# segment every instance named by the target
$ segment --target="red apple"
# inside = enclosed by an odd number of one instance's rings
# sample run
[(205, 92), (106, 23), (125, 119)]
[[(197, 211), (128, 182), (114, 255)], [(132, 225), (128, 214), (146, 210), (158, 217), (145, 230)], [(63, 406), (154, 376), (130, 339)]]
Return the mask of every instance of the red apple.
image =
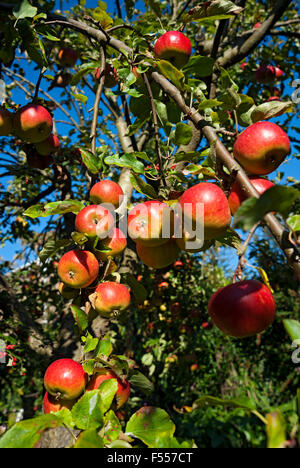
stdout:
[(280, 68), (275, 66), (269, 65), (265, 66), (264, 64), (264, 66), (260, 66), (256, 71), (255, 76), (257, 81), (261, 83), (271, 83), (274, 81), (283, 77), (284, 73)]
[(106, 208), (100, 205), (89, 205), (81, 210), (77, 215), (75, 221), (75, 227), (78, 232), (83, 233), (89, 237), (95, 237), (97, 236), (102, 239), (106, 238), (112, 230), (114, 226), (114, 218), (111, 212)]
[(182, 68), (188, 61), (191, 55), (192, 51), (192, 46), (190, 40), (182, 33), (178, 31), (168, 31), (161, 36), (156, 42), (154, 48), (154, 52), (157, 58), (169, 61), (177, 68)]
[(12, 133), (13, 129), (13, 114), (3, 107), (0, 107), (0, 136), (7, 136)]
[(117, 228), (113, 228), (112, 232), (111, 232), (107, 238), (102, 241), (101, 246), (104, 249), (111, 249), (107, 252), (96, 252), (96, 257), (104, 261), (110, 257), (114, 257), (120, 255), (125, 249), (127, 245), (127, 240), (125, 234), (121, 230)]
[(129, 397), (130, 393), (130, 382), (126, 379), (122, 380), (110, 369), (103, 368), (101, 369), (97, 369), (96, 373), (92, 376), (90, 381), (86, 389), (88, 391), (94, 390), (99, 388), (103, 381), (111, 379), (117, 379), (118, 388), (115, 396), (116, 402), (116, 409), (118, 409), (126, 403)]
[(48, 413), (52, 412), (56, 413), (62, 409), (67, 409), (71, 410), (76, 401), (77, 400), (56, 400), (56, 398), (47, 392), (46, 392), (44, 396), (43, 403), (43, 410), (44, 414), (50, 414)]
[(102, 316), (108, 318), (112, 318), (116, 315), (129, 307), (131, 299), (129, 289), (124, 285), (119, 283), (107, 281), (99, 284), (96, 289), (97, 297), (95, 301), (94, 306), (95, 310)]
[(248, 63), (247, 62), (243, 62), (240, 66), (240, 67), (243, 71), (248, 65)]
[(238, 162), (243, 166), (245, 170), (252, 174), (261, 175), (266, 175), (274, 171), (283, 161), (290, 151), (290, 142), (287, 134), (277, 125), (271, 122), (262, 121), (253, 124), (247, 128), (240, 134), (235, 142), (233, 149), (233, 153)]
[(139, 204), (132, 208), (129, 213), (127, 222), (128, 226), (128, 235), (138, 244), (152, 247), (161, 245), (167, 243), (171, 236), (172, 212), (169, 206), (165, 203), (155, 200), (151, 200)]
[(227, 199), (223, 191), (216, 184), (205, 182), (194, 185), (183, 193), (179, 200), (179, 204), (182, 210), (183, 215), (187, 220), (192, 222), (194, 226), (203, 224), (204, 228), (204, 239), (214, 239), (222, 235), (230, 225), (231, 219), (230, 210)]
[(87, 377), (81, 364), (69, 358), (64, 358), (55, 361), (48, 367), (44, 376), (44, 385), (48, 393), (61, 400), (74, 400), (82, 394), (85, 388), (87, 381)]
[(254, 25), (255, 30), (256, 29), (260, 28), (261, 24), (262, 23), (258, 22)]
[(65, 67), (73, 67), (78, 59), (78, 55), (77, 51), (71, 48), (67, 47), (64, 47), (59, 50), (57, 57), (60, 64)]
[(162, 245), (152, 247), (150, 246), (142, 245), (139, 243), (137, 244), (136, 249), (138, 256), (143, 263), (149, 267), (157, 269), (164, 268), (172, 264), (177, 258), (179, 254), (179, 249), (176, 243), (172, 238), (168, 242)]
[(237, 338), (241, 338), (251, 336), (261, 332), (267, 328), (274, 321), (276, 308), (274, 299), (269, 289), (263, 284), (256, 280), (245, 280), (224, 287), (218, 290), (211, 298), (208, 305), (208, 312), (214, 324), (224, 333)]
[[(229, 204), (232, 215), (234, 215), (238, 209), (241, 205), (248, 197), (245, 191), (237, 180), (233, 184), (228, 200)], [(257, 178), (254, 176), (250, 176), (251, 182), (260, 195), (268, 189), (275, 185), (267, 179), (261, 178)]]
[(267, 102), (276, 101), (281, 101), (281, 99), (277, 96), (272, 96), (268, 98)]
[(116, 209), (120, 206), (123, 200), (124, 194), (122, 189), (119, 184), (110, 180), (106, 179), (99, 182), (94, 185), (93, 186), (90, 192), (90, 200), (96, 204), (112, 204)]
[[(105, 67), (104, 76), (105, 74), (104, 86), (107, 88), (112, 88), (118, 84), (119, 79), (117, 71), (113, 68), (110, 64), (106, 63)], [(101, 76), (101, 69), (99, 66), (95, 71), (94, 75), (97, 80), (100, 80)]]
[(70, 287), (77, 289), (85, 288), (95, 281), (99, 272), (99, 264), (95, 256), (92, 252), (83, 250), (71, 250), (62, 256), (58, 264), (57, 271), (61, 281)]
[(40, 105), (31, 103), (23, 107), (18, 110), (14, 116), (13, 121), (14, 130), (17, 135), (24, 140), (30, 143), (38, 143), (46, 139), (50, 134), (52, 130), (53, 124), (52, 118), (50, 114), (46, 108)]
[(37, 151), (40, 155), (46, 156), (57, 151), (60, 148), (61, 144), (58, 138), (55, 134), (50, 134), (48, 138), (40, 142), (35, 144), (35, 147)]

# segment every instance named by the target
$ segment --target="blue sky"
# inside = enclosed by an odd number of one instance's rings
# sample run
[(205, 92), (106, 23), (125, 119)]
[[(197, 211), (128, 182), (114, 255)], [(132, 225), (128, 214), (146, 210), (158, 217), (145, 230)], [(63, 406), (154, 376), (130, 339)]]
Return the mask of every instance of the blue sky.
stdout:
[[(280, 171), (284, 171), (285, 175), (284, 182), (286, 177), (293, 177), (300, 180), (300, 163), (294, 158), (288, 157), (284, 163), (280, 167)], [(18, 242), (13, 244), (8, 242), (5, 246), (0, 249), (0, 257), (7, 260), (11, 260), (15, 256), (16, 251), (20, 249), (20, 243)], [(30, 78), (32, 82), (36, 82), (38, 77), (38, 70), (34, 71), (32, 68), (25, 65), (25, 72), (30, 73)], [(16, 90), (14, 96), (16, 102), (24, 103), (24, 93), (20, 90)], [(108, 11), (112, 13), (116, 12), (115, 1), (107, 1)], [(289, 86), (290, 83), (285, 83), (285, 95), (291, 95), (295, 89)], [(55, 111), (55, 118), (58, 120), (65, 120), (64, 114), (59, 109)], [(70, 127), (59, 123), (59, 134), (63, 134), (67, 132)], [(61, 92), (59, 89), (54, 89), (49, 93), (58, 100)], [(91, 92), (88, 96), (88, 101), (86, 107), (88, 110), (93, 104), (93, 97)], [(72, 0), (68, 2), (63, 2), (65, 6), (65, 9), (69, 9), (73, 5), (74, 5), (78, 2)], [(93, 0), (86, 0), (86, 6), (91, 7), (97, 6), (97, 2)], [(271, 120), (277, 123), (279, 123), (284, 120), (284, 116)], [(294, 131), (289, 132), (289, 136), (295, 138), (298, 136)], [(46, 220), (42, 220), (40, 226), (41, 230), (45, 226)], [(274, 179), (277, 173), (272, 173), (269, 177), (270, 179)], [(1, 179), (1, 183), (7, 184), (8, 179)], [(139, 6), (143, 5), (143, 1), (136, 4)], [(233, 266), (237, 263), (234, 258), (232, 265)], [(58, 0), (56, 3), (58, 9), (60, 3)], [(292, 152), (295, 152), (294, 146), (292, 143)], [(43, 88), (46, 90), (47, 86)]]

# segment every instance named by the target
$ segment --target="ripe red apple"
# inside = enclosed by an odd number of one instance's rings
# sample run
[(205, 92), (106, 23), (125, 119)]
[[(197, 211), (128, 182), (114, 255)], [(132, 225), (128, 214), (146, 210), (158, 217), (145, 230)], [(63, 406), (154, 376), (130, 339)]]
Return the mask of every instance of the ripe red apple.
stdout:
[(170, 239), (168, 242), (162, 245), (152, 247), (152, 246), (141, 245), (140, 243), (137, 243), (136, 249), (138, 256), (143, 263), (149, 267), (157, 269), (163, 268), (172, 264), (177, 258), (179, 254), (179, 249), (174, 239)]
[(99, 264), (95, 256), (92, 252), (83, 250), (71, 250), (62, 256), (58, 264), (57, 270), (59, 278), (68, 286), (76, 289), (85, 288), (95, 281), (99, 272)]
[(267, 328), (274, 321), (276, 308), (274, 299), (269, 289), (263, 284), (256, 280), (246, 280), (223, 287), (216, 292), (211, 298), (208, 305), (208, 312), (214, 324), (224, 333), (237, 338), (241, 338), (251, 336), (261, 332)]
[(48, 393), (61, 400), (74, 400), (82, 394), (85, 388), (87, 381), (87, 376), (81, 364), (69, 358), (64, 358), (55, 361), (48, 367), (44, 376), (44, 385)]
[(3, 107), (1, 107), (0, 110), (0, 136), (7, 136), (12, 133), (13, 129), (13, 114)]
[(46, 156), (57, 151), (60, 148), (61, 144), (58, 138), (55, 134), (50, 134), (49, 137), (44, 140), (40, 142), (35, 144), (35, 147), (37, 151), (40, 155)]
[[(216, 185), (212, 183), (204, 182), (195, 185), (186, 190), (180, 198), (179, 202), (184, 216), (194, 224), (195, 226), (203, 224), (204, 228), (204, 239), (214, 239), (222, 235), (230, 225), (231, 219), (230, 210), (227, 199), (223, 191)], [(203, 207), (203, 211), (201, 211), (201, 207)]]
[(43, 410), (44, 414), (50, 414), (48, 413), (53, 412), (55, 413), (65, 408), (71, 410), (76, 401), (77, 400), (56, 400), (56, 398), (47, 392), (46, 392), (44, 396), (43, 403)]
[(130, 392), (130, 382), (126, 379), (122, 380), (110, 369), (103, 368), (101, 369), (97, 369), (96, 373), (92, 376), (90, 381), (86, 389), (88, 391), (94, 390), (99, 388), (103, 381), (111, 379), (117, 379), (118, 388), (115, 396), (116, 402), (116, 409), (118, 409), (126, 403), (129, 398)]
[(105, 203), (108, 204), (112, 204), (116, 209), (120, 206), (123, 200), (124, 193), (120, 185), (113, 181), (107, 179), (99, 182), (94, 185), (93, 186), (90, 192), (90, 200), (96, 204), (101, 204)]
[(102, 239), (106, 238), (112, 230), (114, 226), (114, 218), (112, 214), (108, 209), (103, 206), (99, 205), (89, 205), (81, 210), (77, 215), (75, 221), (75, 227), (78, 232), (83, 233), (89, 237), (95, 237), (97, 236)]
[(123, 311), (129, 307), (131, 299), (129, 289), (124, 285), (119, 283), (107, 281), (99, 284), (96, 289), (97, 297), (95, 301), (94, 306), (95, 310), (102, 316), (108, 318), (113, 318), (119, 312)]
[(102, 241), (101, 246), (104, 249), (112, 249), (107, 252), (96, 252), (97, 258), (105, 261), (110, 257), (114, 257), (120, 255), (125, 249), (127, 245), (127, 240), (125, 234), (121, 230), (117, 228), (113, 228), (112, 232), (111, 232), (107, 238)]
[(182, 68), (188, 61), (191, 55), (192, 51), (192, 46), (190, 40), (182, 33), (178, 31), (168, 31), (161, 36), (156, 42), (154, 48), (154, 52), (157, 58), (169, 61), (177, 68)]
[[(229, 204), (232, 215), (234, 215), (238, 209), (241, 205), (248, 197), (245, 191), (238, 181), (236, 180), (233, 185), (228, 199)], [(250, 176), (251, 182), (260, 195), (268, 189), (275, 185), (267, 179), (262, 178), (258, 178), (254, 176)]]
[(254, 25), (255, 30), (256, 29), (260, 28), (261, 24), (262, 23), (258, 22)]
[(64, 47), (59, 50), (57, 57), (60, 64), (61, 65), (65, 67), (73, 67), (78, 59), (78, 55), (77, 51), (71, 48), (67, 47)]
[(46, 139), (50, 134), (52, 130), (53, 124), (52, 118), (50, 114), (46, 108), (40, 105), (31, 103), (25, 106), (21, 107), (15, 114), (13, 118), (13, 124), (15, 133), (21, 138), (29, 143), (38, 143)]
[(67, 285), (62, 282), (60, 282), (58, 286), (58, 289), (60, 293), (62, 296), (63, 297), (67, 299), (72, 299), (78, 296), (79, 292), (79, 291), (73, 288), (68, 287)]
[(255, 76), (257, 81), (261, 83), (271, 83), (274, 81), (283, 77), (284, 73), (280, 68), (275, 66), (269, 65), (264, 65), (259, 67), (256, 71)]
[[(105, 67), (104, 76), (105, 74), (104, 86), (107, 88), (112, 88), (118, 84), (119, 79), (117, 71), (113, 68), (110, 64), (106, 63)], [(100, 80), (101, 76), (101, 69), (99, 66), (95, 71), (94, 75), (97, 80)]]
[(172, 222), (172, 212), (169, 206), (165, 203), (155, 200), (151, 200), (139, 204), (132, 208), (129, 213), (127, 222), (128, 226), (128, 235), (138, 244), (152, 247), (164, 244), (169, 240), (172, 234), (171, 228)]
[(266, 121), (262, 121), (253, 124), (247, 128), (238, 136), (233, 148), (233, 153), (238, 162), (243, 166), (245, 170), (252, 174), (261, 175), (266, 175), (274, 171), (283, 161), (290, 151), (290, 142), (287, 134), (277, 125), (271, 122)]
[(248, 63), (247, 62), (243, 62), (240, 66), (240, 67), (243, 71), (248, 65)]

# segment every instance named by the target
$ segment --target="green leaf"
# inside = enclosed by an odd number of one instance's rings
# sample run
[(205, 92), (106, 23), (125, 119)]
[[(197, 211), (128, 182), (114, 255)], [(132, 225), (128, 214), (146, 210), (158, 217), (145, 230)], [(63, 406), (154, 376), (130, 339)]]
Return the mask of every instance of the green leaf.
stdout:
[(98, 435), (97, 429), (93, 428), (95, 429), (90, 429), (82, 432), (77, 439), (77, 440), (73, 448), (104, 448), (104, 442), (102, 438)]
[(253, 412), (256, 408), (255, 402), (248, 397), (244, 396), (238, 398), (225, 400), (217, 397), (209, 396), (202, 396), (196, 400), (193, 404), (193, 409), (206, 407), (209, 406), (222, 406), (226, 407), (227, 406), (237, 408), (242, 408)]
[(73, 421), (77, 428), (84, 430), (91, 429), (95, 429), (103, 426), (104, 417), (104, 411), (101, 396), (98, 389), (86, 392), (73, 407), (71, 412), (72, 412)]
[(223, 104), (223, 102), (215, 99), (205, 99), (207, 100), (203, 100), (197, 107), (198, 107), (198, 111), (207, 110), (205, 109), (217, 107)]
[(217, 241), (223, 245), (229, 246), (234, 248), (238, 251), (237, 253), (241, 252), (240, 251), (241, 245), (241, 239), (238, 233), (233, 229), (229, 227), (224, 234), (216, 239)]
[(279, 409), (278, 409), (273, 412), (266, 415), (267, 424), (266, 428), (267, 438), (267, 448), (283, 448), (287, 439), (286, 434), (286, 424), (285, 419)]
[(299, 340), (300, 340), (300, 322), (296, 320), (292, 319), (284, 319), (283, 322), (285, 328), (288, 334), (292, 341)]
[(160, 72), (176, 86), (179, 90), (184, 91), (184, 86), (185, 78), (184, 74), (169, 62), (165, 60), (159, 60), (157, 63), (158, 68)]
[(74, 231), (71, 235), (71, 236), (73, 240), (76, 244), (81, 246), (82, 245), (88, 241), (88, 237), (85, 234)]
[(71, 94), (74, 98), (74, 99), (79, 101), (83, 103), (85, 106), (86, 104), (88, 99), (89, 98), (81, 93), (76, 93), (78, 94), (71, 92)]
[(16, 5), (13, 9), (13, 13), (14, 17), (18, 20), (24, 18), (33, 18), (37, 13), (37, 8), (32, 6), (27, 0), (22, 0), (21, 2)]
[(124, 275), (122, 275), (124, 279), (123, 280), (124, 283), (128, 284), (135, 299), (138, 304), (139, 304), (143, 303), (146, 298), (147, 298), (148, 294), (146, 290), (142, 284), (136, 280), (136, 279), (133, 274), (127, 273)]
[(100, 24), (103, 29), (107, 29), (111, 27), (112, 26), (114, 21), (113, 20), (106, 12), (103, 8), (99, 7), (97, 7), (93, 9), (93, 18), (100, 23)]
[(234, 216), (234, 226), (237, 228), (241, 228), (246, 231), (250, 230), (253, 226), (263, 218), (265, 214), (269, 213), (274, 211), (280, 213), (285, 217), (287, 216), (293, 204), (300, 196), (300, 191), (292, 187), (276, 185), (267, 190), (258, 198), (251, 197), (244, 201)]
[(83, 332), (88, 326), (88, 319), (86, 313), (76, 305), (74, 304), (73, 303), (70, 307), (74, 318), (81, 332)]
[(87, 337), (86, 338), (86, 343), (83, 351), (85, 352), (83, 353), (87, 353), (92, 351), (95, 350), (98, 344), (99, 339), (93, 337), (88, 333)]
[(256, 106), (254, 102), (253, 98), (247, 95), (239, 94), (241, 101), (241, 102), (237, 109), (237, 116), (239, 125), (246, 127), (251, 125), (252, 123), (253, 125), (252, 117), (252, 113)]
[(32, 218), (36, 218), (42, 216), (44, 211), (44, 205), (40, 203), (38, 204), (30, 207), (22, 214), (25, 216), (31, 217)]
[(47, 203), (44, 207), (43, 217), (47, 216), (60, 214), (71, 213), (77, 214), (84, 208), (84, 204), (77, 200), (73, 200), (69, 199), (67, 200)]
[(115, 165), (119, 167), (127, 167), (139, 174), (144, 174), (144, 165), (140, 160), (139, 162), (134, 154), (135, 153), (126, 153), (120, 157), (119, 156), (118, 154), (106, 157), (104, 160), (105, 164), (110, 165)]
[(204, 56), (196, 55), (191, 57), (190, 58), (188, 62), (185, 66), (184, 65), (183, 72), (190, 74), (194, 74), (199, 78), (201, 78), (209, 76), (212, 74), (215, 61), (213, 58)]
[(158, 195), (157, 194), (155, 190), (151, 185), (146, 183), (141, 177), (136, 176), (136, 175), (131, 173), (130, 176), (130, 181), (134, 189), (140, 193), (151, 199), (156, 199)]
[(159, 446), (161, 437), (172, 437), (175, 431), (175, 426), (166, 411), (159, 408), (148, 406), (144, 406), (138, 410), (135, 414), (132, 415), (126, 426), (126, 433), (131, 436), (133, 436), (143, 441), (149, 448), (155, 448)]
[(112, 350), (112, 346), (110, 338), (108, 334), (106, 334), (99, 342), (96, 351), (96, 357), (99, 356), (104, 355), (108, 357), (111, 354)]
[(43, 433), (47, 429), (57, 427), (63, 423), (66, 417), (66, 415), (70, 413), (68, 410), (63, 410), (54, 414), (53, 413), (22, 421), (17, 423), (0, 438), (0, 448), (34, 448), (39, 441)]
[(69, 245), (73, 242), (69, 239), (61, 239), (61, 240), (54, 241), (56, 240), (51, 240), (47, 241), (42, 250), (40, 251), (39, 256), (40, 260), (44, 263), (48, 258), (52, 256), (59, 250), (64, 247), (70, 246)]
[(300, 231), (300, 215), (291, 215), (286, 221), (290, 228), (295, 232)]
[(85, 75), (94, 71), (99, 66), (95, 61), (93, 64), (89, 63), (82, 64), (79, 69), (72, 77), (71, 83), (69, 83), (73, 86), (76, 86)]
[(243, 9), (232, 2), (228, 0), (210, 0), (202, 4), (198, 5), (187, 12), (183, 17), (183, 21), (185, 24), (190, 22), (195, 21), (201, 20), (209, 18), (214, 21), (229, 18), (240, 13)]
[(111, 410), (106, 413), (104, 421), (104, 426), (102, 430), (104, 439), (105, 445), (110, 444), (114, 441), (117, 440), (121, 432), (121, 426), (119, 420), (114, 412), (114, 411)]
[(176, 124), (175, 135), (175, 144), (176, 146), (183, 145), (188, 145), (191, 140), (193, 135), (193, 131), (191, 127), (188, 125), (181, 122), (180, 122)]
[(98, 390), (101, 397), (102, 405), (104, 413), (110, 408), (114, 399), (116, 393), (118, 389), (118, 384), (117, 379), (108, 379), (101, 383), (101, 384)]
[(148, 396), (149, 395), (154, 391), (154, 386), (152, 382), (140, 372), (136, 371), (130, 376), (129, 381), (131, 386), (138, 388), (137, 389), (143, 393)]
[(267, 102), (255, 107), (251, 113), (251, 118), (253, 123), (263, 120), (265, 120), (276, 117), (288, 112), (293, 112), (294, 106), (292, 102), (270, 101), (272, 102)]

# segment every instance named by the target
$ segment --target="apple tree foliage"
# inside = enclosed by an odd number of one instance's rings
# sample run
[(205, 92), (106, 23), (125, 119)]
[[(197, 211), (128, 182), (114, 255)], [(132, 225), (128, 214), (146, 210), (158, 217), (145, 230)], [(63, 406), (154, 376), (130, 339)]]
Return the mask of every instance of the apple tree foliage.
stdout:
[[(0, 335), (6, 366), (0, 364), (2, 424), (8, 429), (0, 439), (0, 447), (56, 446), (64, 439), (54, 431), (67, 427), (63, 446), (86, 447), (125, 447), (261, 446), (276, 447), (297, 445), (300, 400), (298, 375), (291, 363), (291, 342), (300, 338), (297, 254), (299, 246), (299, 181), (294, 177), (285, 177), (285, 163), (272, 176), (276, 187), (258, 199), (249, 197), (235, 216), (232, 228), (196, 255), (181, 254), (178, 264), (161, 271), (151, 271), (139, 263), (131, 243), (120, 261), (103, 267), (103, 278), (119, 273), (133, 291), (133, 303), (129, 312), (118, 320), (89, 323), (83, 310), (88, 298), (66, 302), (58, 293), (56, 264), (66, 248), (85, 245), (86, 238), (74, 231), (74, 217), (84, 205), (90, 186), (101, 176), (120, 182), (130, 202), (152, 199), (176, 200), (186, 188), (204, 180), (217, 182), (228, 195), (236, 173), (216, 143), (221, 140), (230, 155), (237, 134), (252, 123), (270, 119), (279, 124), (290, 136), (294, 166), (297, 159), (299, 126), (297, 108), (299, 76), (295, 58), (299, 47), (299, 26), (296, 2), (279, 0), (267, 2), (214, 0), (206, 2), (175, 1), (125, 2), (95, 2), (95, 8), (88, 8), (82, 0), (67, 11), (56, 11), (54, 1), (0, 1), (0, 99), (11, 112), (35, 99), (52, 113), (62, 147), (46, 168), (30, 166), (23, 141), (14, 136), (1, 137), (0, 192), (1, 243), (20, 241), (21, 246), (16, 258), (26, 266), (16, 266), (14, 262), (3, 262), (0, 280)], [(225, 337), (213, 329), (207, 315), (207, 303), (213, 291), (231, 282), (223, 266), (227, 261), (221, 255), (235, 255), (241, 268), (247, 234), (271, 211), (276, 211), (277, 224), (267, 231), (264, 226), (250, 246), (249, 262), (259, 268), (246, 271), (248, 275), (259, 275), (273, 288), (279, 312), (275, 325), (261, 336), (240, 342)], [(84, 394), (71, 411), (65, 409), (55, 414), (41, 415), (42, 376), (50, 361), (67, 355), (82, 361), (87, 373), (92, 374), (95, 365), (102, 364), (129, 378), (133, 391), (125, 410), (116, 413), (111, 406), (116, 390), (115, 382), (103, 383), (99, 390)], [(190, 38), (193, 48), (192, 57), (181, 71), (165, 60), (155, 60), (152, 44), (160, 34), (173, 29), (182, 31)], [(281, 65), (285, 78), (265, 85), (255, 80), (255, 69), (264, 64)], [(106, 62), (118, 71), (118, 85), (110, 90), (96, 80), (93, 73)], [(64, 70), (57, 61), (57, 52), (62, 46), (76, 49), (79, 58), (74, 67)], [(68, 72), (68, 85), (58, 87), (58, 77)], [(200, 118), (208, 123), (204, 128), (195, 121)], [(14, 412), (13, 408), (23, 409), (24, 415)], [(275, 94), (281, 100), (270, 100)], [(152, 429), (145, 433), (145, 424)]]

